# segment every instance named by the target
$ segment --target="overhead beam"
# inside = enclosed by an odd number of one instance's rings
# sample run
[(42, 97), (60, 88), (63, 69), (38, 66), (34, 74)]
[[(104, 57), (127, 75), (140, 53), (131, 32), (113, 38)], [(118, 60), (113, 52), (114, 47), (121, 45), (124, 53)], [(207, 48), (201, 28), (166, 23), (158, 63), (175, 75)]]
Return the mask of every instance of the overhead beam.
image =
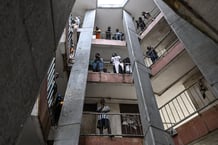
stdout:
[(188, 5), (188, 3), (183, 0), (163, 0), (168, 6), (172, 8), (175, 12), (176, 13), (184, 19), (194, 26), (203, 33), (209, 37), (217, 43), (218, 41), (218, 31), (211, 25), (202, 17), (193, 9)]

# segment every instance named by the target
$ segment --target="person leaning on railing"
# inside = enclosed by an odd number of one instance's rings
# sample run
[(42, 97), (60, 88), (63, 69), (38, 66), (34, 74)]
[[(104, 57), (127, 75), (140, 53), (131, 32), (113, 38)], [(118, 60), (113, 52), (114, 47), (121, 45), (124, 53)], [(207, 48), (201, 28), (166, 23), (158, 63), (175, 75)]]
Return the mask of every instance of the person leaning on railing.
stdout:
[(93, 67), (93, 71), (96, 72), (102, 72), (104, 68), (104, 63), (103, 59), (100, 55), (100, 53), (96, 53), (95, 55), (95, 59), (92, 65)]
[(155, 63), (157, 61), (158, 57), (157, 53), (153, 47), (149, 46), (147, 48), (146, 56), (151, 59), (152, 63)]
[(110, 40), (111, 38), (111, 28), (110, 25), (105, 33), (106, 33), (106, 39)]
[(97, 112), (101, 113), (98, 115), (97, 129), (98, 128), (100, 132), (100, 134), (103, 134), (103, 130), (106, 129), (107, 129), (109, 135), (110, 134), (111, 134), (110, 122), (107, 114), (110, 110), (110, 107), (106, 105), (105, 106), (105, 101), (106, 100), (102, 99), (101, 98), (100, 105), (97, 109)]

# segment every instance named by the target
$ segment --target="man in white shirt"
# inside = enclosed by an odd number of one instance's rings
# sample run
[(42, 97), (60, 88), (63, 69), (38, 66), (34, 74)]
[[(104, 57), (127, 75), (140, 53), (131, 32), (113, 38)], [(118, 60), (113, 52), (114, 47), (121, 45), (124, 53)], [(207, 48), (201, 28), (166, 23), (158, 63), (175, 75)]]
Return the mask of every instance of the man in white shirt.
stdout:
[(115, 53), (113, 53), (111, 58), (111, 62), (113, 65), (114, 74), (115, 73), (119, 73), (119, 70), (121, 57), (119, 56)]

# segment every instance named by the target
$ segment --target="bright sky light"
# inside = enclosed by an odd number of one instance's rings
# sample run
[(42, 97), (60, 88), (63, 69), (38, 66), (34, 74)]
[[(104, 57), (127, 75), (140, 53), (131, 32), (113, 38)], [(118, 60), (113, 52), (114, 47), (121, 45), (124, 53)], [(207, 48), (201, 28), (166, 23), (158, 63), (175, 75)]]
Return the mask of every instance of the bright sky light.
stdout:
[(98, 7), (110, 7), (108, 8), (113, 7), (123, 7), (128, 0), (98, 0), (98, 5), (97, 3)]

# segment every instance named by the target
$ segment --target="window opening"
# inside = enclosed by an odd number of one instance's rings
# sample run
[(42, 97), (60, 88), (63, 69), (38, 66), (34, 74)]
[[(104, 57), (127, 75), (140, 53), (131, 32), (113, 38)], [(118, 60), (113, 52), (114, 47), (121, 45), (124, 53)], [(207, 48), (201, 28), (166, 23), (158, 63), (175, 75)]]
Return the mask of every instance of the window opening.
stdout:
[(122, 7), (126, 4), (128, 0), (98, 0), (97, 3), (97, 7), (112, 8), (117, 8)]

